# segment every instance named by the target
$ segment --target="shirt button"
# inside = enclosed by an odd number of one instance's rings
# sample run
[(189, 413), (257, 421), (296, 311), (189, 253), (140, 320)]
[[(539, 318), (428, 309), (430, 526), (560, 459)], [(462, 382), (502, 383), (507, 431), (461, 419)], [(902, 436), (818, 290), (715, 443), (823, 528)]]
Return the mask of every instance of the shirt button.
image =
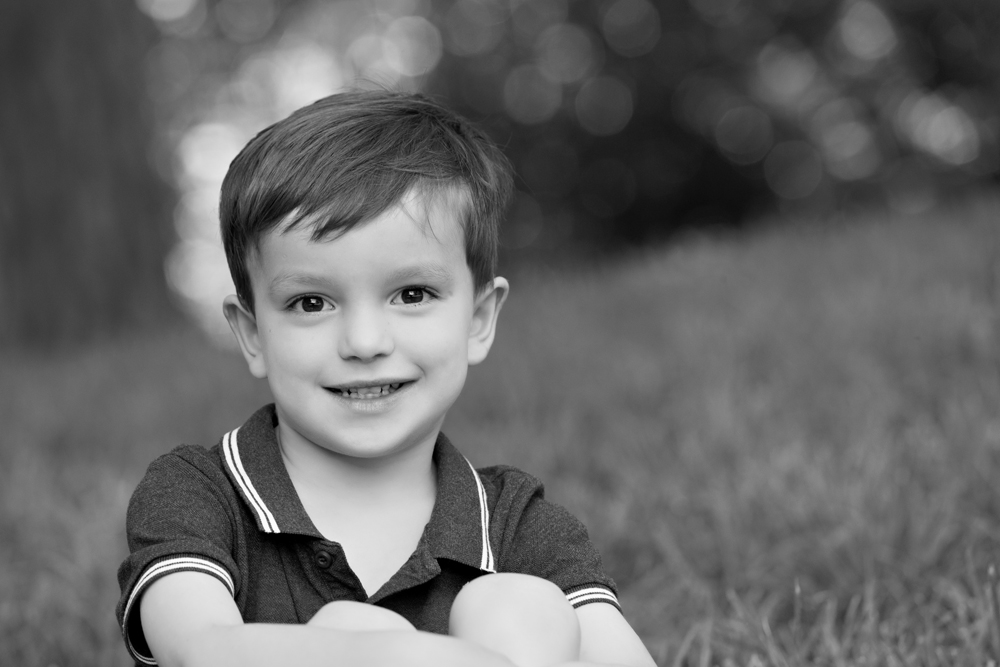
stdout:
[(332, 563), (332, 557), (327, 551), (321, 551), (316, 554), (315, 560), (318, 567), (325, 569), (329, 567)]

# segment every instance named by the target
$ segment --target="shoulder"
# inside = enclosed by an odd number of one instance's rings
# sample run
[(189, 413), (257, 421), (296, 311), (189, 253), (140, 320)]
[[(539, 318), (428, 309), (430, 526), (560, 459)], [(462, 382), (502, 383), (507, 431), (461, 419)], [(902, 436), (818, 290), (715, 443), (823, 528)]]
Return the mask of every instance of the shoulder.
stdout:
[(502, 465), (496, 465), (477, 469), (476, 470), (487, 491), (488, 496), (492, 499), (521, 497), (528, 498), (535, 496), (544, 497), (544, 486), (540, 480), (530, 474), (512, 466)]
[(571, 515), (560, 507), (545, 500), (545, 491), (543, 483), (531, 474), (510, 466), (498, 465), (477, 470), (486, 492), (493, 531), (508, 536), (519, 527), (523, 528), (526, 523), (558, 521), (565, 516), (572, 520)]
[(219, 450), (219, 444), (209, 449), (199, 445), (180, 445), (153, 460), (148, 467), (147, 473), (168, 470), (197, 470), (209, 475), (216, 471), (222, 471), (222, 461)]
[(141, 502), (147, 495), (162, 501), (166, 496), (182, 494), (187, 490), (216, 488), (221, 491), (231, 486), (226, 475), (218, 445), (210, 450), (200, 446), (190, 445), (182, 445), (155, 459), (151, 462), (133, 494), (129, 506), (129, 513), (141, 507)]
[(134, 550), (153, 542), (166, 541), (179, 535), (205, 531), (229, 533), (233, 524), (238, 507), (238, 496), (225, 472), (218, 447), (208, 450), (199, 446), (184, 445), (155, 459), (149, 466), (130, 498), (126, 515), (126, 533), (130, 548)]
[(517, 572), (539, 576), (555, 583), (566, 592), (574, 607), (594, 601), (609, 602), (617, 607), (616, 586), (604, 570), (600, 555), (592, 543), (584, 523), (562, 506), (544, 498), (544, 485), (535, 477), (511, 466), (495, 466), (478, 470), (490, 501), (491, 536), (497, 551), (498, 571)]
[(586, 528), (582, 522), (564, 507), (546, 499), (544, 485), (539, 479), (528, 473), (514, 467), (501, 465), (477, 469), (487, 493), (490, 507), (492, 530), (499, 538), (501, 543), (523, 553), (527, 541), (539, 546), (544, 543), (589, 544)]
[(562, 506), (546, 499), (544, 485), (538, 478), (515, 467), (500, 465), (477, 469), (486, 491), (494, 524), (504, 532), (529, 530), (561, 533), (564, 529), (572, 533), (586, 533), (586, 528), (575, 516)]

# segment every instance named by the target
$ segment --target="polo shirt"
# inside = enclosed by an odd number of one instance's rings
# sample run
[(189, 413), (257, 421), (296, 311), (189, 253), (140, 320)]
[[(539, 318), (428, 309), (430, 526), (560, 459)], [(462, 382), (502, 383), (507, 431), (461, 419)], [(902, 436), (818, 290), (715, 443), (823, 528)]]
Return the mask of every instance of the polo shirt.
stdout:
[(198, 446), (181, 446), (153, 461), (131, 498), (127, 516), (127, 537), (130, 553), (117, 572), (122, 594), (116, 610), (127, 648), (137, 664), (156, 665), (145, 640), (138, 611), (141, 593), (161, 576), (180, 571), (198, 571), (218, 578), (230, 591), (245, 622), (305, 623), (327, 602), (342, 600), (367, 602), (398, 612), (420, 630), (446, 634), (451, 603), (464, 584), (488, 572), (519, 572), (548, 579), (560, 587), (574, 607), (597, 602), (619, 606), (614, 582), (608, 577), (582, 523), (563, 508), (544, 499), (542, 484), (535, 478), (509, 465), (476, 469), (441, 433), (432, 452), (437, 474), (437, 493), (431, 517), (412, 555), (380, 589), (369, 595), (351, 569), (339, 544), (323, 537), (306, 514), (285, 468), (275, 434), (277, 419), (273, 404), (259, 410), (241, 427), (227, 433), (210, 451)]

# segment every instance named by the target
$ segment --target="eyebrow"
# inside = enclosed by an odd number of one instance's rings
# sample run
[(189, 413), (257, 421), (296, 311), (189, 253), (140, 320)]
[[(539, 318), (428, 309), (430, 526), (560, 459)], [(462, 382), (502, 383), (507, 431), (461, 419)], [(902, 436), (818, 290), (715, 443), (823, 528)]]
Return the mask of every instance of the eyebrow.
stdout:
[(296, 272), (287, 272), (276, 275), (268, 284), (268, 288), (271, 293), (278, 291), (284, 287), (296, 287), (304, 285), (314, 285), (327, 282), (322, 278), (311, 274)]
[(452, 273), (446, 266), (439, 264), (433, 263), (431, 264), (420, 264), (412, 266), (406, 266), (395, 269), (388, 276), (389, 282), (394, 283), (413, 281), (442, 282), (449, 282), (452, 278)]

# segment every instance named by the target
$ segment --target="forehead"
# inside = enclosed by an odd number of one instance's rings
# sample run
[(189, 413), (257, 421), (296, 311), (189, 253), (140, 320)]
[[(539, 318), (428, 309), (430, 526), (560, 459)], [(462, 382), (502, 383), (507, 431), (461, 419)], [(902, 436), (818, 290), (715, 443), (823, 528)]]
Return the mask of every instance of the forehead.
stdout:
[(351, 267), (362, 268), (400, 264), (414, 264), (422, 261), (445, 262), (467, 268), (464, 221), (469, 199), (464, 189), (453, 187), (431, 188), (412, 188), (401, 200), (370, 220), (358, 223), (348, 229), (338, 228), (317, 237), (317, 230), (323, 228), (324, 220), (299, 216), (295, 210), (261, 238), (249, 266), (251, 274), (296, 262), (318, 268), (325, 263), (333, 268)]

